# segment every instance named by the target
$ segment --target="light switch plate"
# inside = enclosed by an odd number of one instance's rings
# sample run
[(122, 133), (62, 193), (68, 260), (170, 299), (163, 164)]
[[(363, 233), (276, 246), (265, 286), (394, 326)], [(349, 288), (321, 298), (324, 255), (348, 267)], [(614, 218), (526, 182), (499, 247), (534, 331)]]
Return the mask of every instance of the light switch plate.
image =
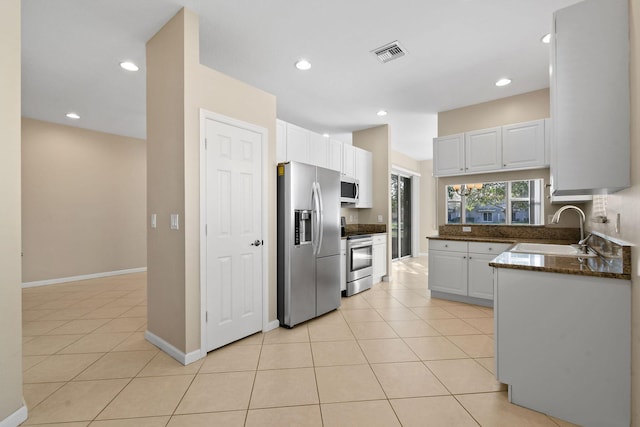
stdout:
[(179, 228), (179, 215), (177, 214), (171, 214), (171, 229), (174, 230), (178, 230)]
[(151, 214), (151, 228), (155, 229), (157, 226), (157, 216), (154, 212), (154, 214)]

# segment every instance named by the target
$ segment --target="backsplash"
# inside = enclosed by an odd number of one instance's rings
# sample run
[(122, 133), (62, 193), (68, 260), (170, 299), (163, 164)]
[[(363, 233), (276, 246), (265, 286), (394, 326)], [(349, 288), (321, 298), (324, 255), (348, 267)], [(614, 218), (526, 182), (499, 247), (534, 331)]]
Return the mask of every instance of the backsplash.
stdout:
[[(483, 237), (502, 238), (525, 239), (562, 240), (577, 242), (580, 238), (579, 228), (548, 227), (540, 226), (535, 227), (529, 226), (489, 225), (450, 225), (439, 225), (439, 236), (445, 236), (449, 235), (454, 236)], [(463, 227), (470, 228), (469, 232), (463, 231)]]
[(347, 224), (345, 229), (348, 234), (357, 232), (374, 233), (386, 233), (386, 224)]

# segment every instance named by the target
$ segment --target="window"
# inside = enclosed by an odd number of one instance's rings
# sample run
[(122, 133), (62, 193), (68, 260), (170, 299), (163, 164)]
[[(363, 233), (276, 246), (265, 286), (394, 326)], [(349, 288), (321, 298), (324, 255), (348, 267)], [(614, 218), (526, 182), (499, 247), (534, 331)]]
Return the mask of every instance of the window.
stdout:
[(543, 224), (543, 179), (496, 182), (477, 184), (450, 185), (446, 187), (447, 213), (447, 224), (502, 224), (535, 225)]

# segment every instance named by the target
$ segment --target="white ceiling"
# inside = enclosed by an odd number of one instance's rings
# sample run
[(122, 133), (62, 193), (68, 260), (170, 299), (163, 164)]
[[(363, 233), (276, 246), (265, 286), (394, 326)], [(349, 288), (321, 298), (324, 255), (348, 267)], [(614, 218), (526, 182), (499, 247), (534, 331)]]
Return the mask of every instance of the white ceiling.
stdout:
[[(201, 63), (276, 95), (279, 118), (348, 141), (351, 132), (389, 122), (393, 148), (418, 160), (431, 158), (431, 140), (437, 133), (437, 112), (548, 87), (549, 46), (541, 43), (540, 38), (550, 31), (552, 12), (580, 0), (318, 0), (22, 0), (22, 110), (26, 117), (145, 139), (145, 42), (184, 6), (200, 15)], [(369, 51), (397, 39), (409, 54), (386, 64), (380, 63)], [(130, 59), (142, 67), (138, 73), (123, 72), (117, 64)], [(294, 68), (294, 62), (303, 56), (314, 65), (304, 73)], [(514, 80), (510, 87), (496, 88), (493, 82), (506, 75)], [(73, 122), (64, 116), (69, 111), (79, 112), (81, 119)], [(379, 108), (390, 111), (387, 117), (375, 116)]]

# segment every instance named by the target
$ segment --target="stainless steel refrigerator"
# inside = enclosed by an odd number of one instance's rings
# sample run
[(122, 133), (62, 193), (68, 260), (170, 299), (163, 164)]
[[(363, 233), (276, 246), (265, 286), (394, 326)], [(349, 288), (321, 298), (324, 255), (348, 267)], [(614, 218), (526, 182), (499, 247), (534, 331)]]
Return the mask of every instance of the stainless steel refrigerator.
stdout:
[(340, 176), (339, 172), (298, 162), (288, 162), (277, 165), (278, 255), (277, 285), (278, 297), (278, 320), (282, 326), (290, 327), (326, 313), (339, 307), (341, 295), (340, 286)]

